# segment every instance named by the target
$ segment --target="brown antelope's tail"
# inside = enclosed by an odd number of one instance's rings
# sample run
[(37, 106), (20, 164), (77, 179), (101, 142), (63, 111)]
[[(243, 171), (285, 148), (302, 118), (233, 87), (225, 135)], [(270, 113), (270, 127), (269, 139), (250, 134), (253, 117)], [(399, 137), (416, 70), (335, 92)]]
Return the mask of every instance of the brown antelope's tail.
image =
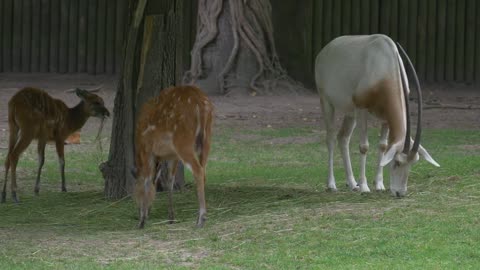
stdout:
[(197, 120), (199, 125), (199, 129), (196, 138), (195, 145), (197, 156), (198, 154), (199, 161), (202, 167), (205, 167), (207, 160), (210, 148), (210, 144), (212, 115), (212, 108), (209, 102), (209, 106), (203, 107), (197, 111)]

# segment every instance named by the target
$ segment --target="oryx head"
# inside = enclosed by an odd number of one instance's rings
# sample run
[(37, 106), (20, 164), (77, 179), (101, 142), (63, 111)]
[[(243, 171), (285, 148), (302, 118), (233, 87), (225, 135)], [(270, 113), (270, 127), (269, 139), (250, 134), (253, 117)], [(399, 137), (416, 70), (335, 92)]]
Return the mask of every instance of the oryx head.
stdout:
[(440, 166), (420, 144), (421, 132), (422, 102), (422, 98), (420, 86), (415, 70), (409, 58), (401, 46), (397, 43), (399, 49), (405, 57), (411, 69), (415, 79), (418, 98), (418, 113), (417, 128), (415, 138), (413, 145), (410, 149), (411, 140), (410, 133), (410, 122), (408, 98), (407, 85), (405, 80), (406, 78), (401, 74), (403, 92), (405, 101), (406, 127), (405, 142), (398, 142), (392, 145), (382, 158), (380, 165), (383, 166), (390, 164), (390, 189), (393, 195), (399, 197), (406, 196), (408, 178), (411, 166), (418, 161), (420, 156), (421, 156), (431, 164), (438, 167)]

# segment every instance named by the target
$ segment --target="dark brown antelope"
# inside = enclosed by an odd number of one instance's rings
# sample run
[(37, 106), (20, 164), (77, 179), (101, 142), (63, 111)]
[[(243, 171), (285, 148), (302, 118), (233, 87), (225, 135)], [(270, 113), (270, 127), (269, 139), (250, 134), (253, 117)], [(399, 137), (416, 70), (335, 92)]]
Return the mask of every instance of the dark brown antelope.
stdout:
[(79, 104), (72, 108), (68, 108), (63, 101), (53, 98), (44, 91), (36, 88), (24, 88), (15, 94), (10, 100), (8, 104), (9, 138), (9, 145), (7, 157), (5, 163), (5, 182), (4, 182), (1, 202), (6, 202), (6, 188), (9, 170), (11, 169), (11, 191), (14, 202), (18, 203), (16, 177), (16, 168), (20, 156), (34, 139), (38, 140), (38, 157), (39, 161), (35, 189), (35, 194), (39, 194), (40, 184), (40, 176), (44, 161), (45, 146), (48, 141), (54, 141), (59, 160), (62, 183), (62, 191), (66, 192), (64, 168), (65, 164), (64, 157), (64, 141), (69, 135), (83, 127), (87, 120), (91, 116), (103, 118), (110, 116), (109, 111), (105, 108), (103, 99), (97, 95), (86, 90), (76, 89), (74, 90), (76, 94), (81, 100)]
[(192, 86), (182, 86), (180, 87), (172, 87), (161, 91), (159, 96), (153, 98), (143, 105), (136, 127), (135, 144), (136, 154), (135, 161), (136, 165), (135, 174), (136, 179), (135, 190), (135, 198), (140, 214), (139, 228), (143, 229), (155, 196), (156, 164), (161, 161), (168, 161), (169, 174), (168, 181), (169, 194), (168, 199), (169, 204), (168, 213), (170, 222), (174, 222), (173, 197), (173, 185), (178, 161), (182, 161), (188, 169), (192, 171), (196, 185), (199, 208), (197, 227), (202, 227), (206, 219), (206, 207), (204, 187), (206, 178), (206, 167), (210, 146), (211, 129), (213, 113), (213, 105), (201, 90)]

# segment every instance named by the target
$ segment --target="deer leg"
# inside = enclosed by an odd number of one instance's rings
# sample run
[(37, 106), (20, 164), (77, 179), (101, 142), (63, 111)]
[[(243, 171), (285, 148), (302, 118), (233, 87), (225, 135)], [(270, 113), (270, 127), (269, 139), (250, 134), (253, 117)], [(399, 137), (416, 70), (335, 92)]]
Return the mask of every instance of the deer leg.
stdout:
[(328, 150), (328, 171), (327, 190), (332, 191), (337, 191), (334, 174), (334, 158), (335, 136), (334, 127), (335, 112), (334, 107), (325, 100), (321, 99), (323, 115), (325, 119), (326, 134), (327, 134), (326, 142)]
[(378, 157), (377, 162), (377, 171), (375, 181), (376, 191), (384, 191), (385, 189), (383, 182), (383, 167), (379, 165), (388, 146), (388, 136), (389, 130), (388, 125), (387, 123), (383, 123), (381, 129)]
[(38, 163), (39, 161), (38, 168), (36, 182), (34, 190), (34, 192), (37, 196), (39, 194), (40, 186), (40, 177), (43, 165), (44, 165), (45, 153), (46, 140), (40, 140), (39, 138), (38, 143)]
[(180, 150), (178, 153), (186, 167), (192, 171), (195, 181), (197, 192), (197, 197), (199, 205), (199, 210), (197, 222), (196, 224), (197, 228), (203, 227), (207, 217), (206, 216), (207, 212), (206, 210), (205, 193), (204, 189), (205, 185), (205, 172), (203, 168), (193, 152), (185, 149), (191, 148), (187, 145), (181, 147), (185, 150), (178, 149)]
[(360, 143), (359, 147), (360, 155), (360, 169), (359, 184), (360, 192), (364, 193), (365, 192), (370, 192), (367, 182), (366, 173), (366, 165), (367, 153), (369, 149), (368, 134), (368, 127), (367, 125), (368, 113), (366, 110), (362, 110), (359, 114), (360, 130)]
[(167, 183), (168, 189), (168, 212), (169, 224), (173, 224), (175, 220), (174, 214), (173, 199), (173, 190), (175, 181), (175, 177), (178, 165), (178, 160), (174, 160), (176, 161), (169, 161), (168, 164), (168, 179)]
[(5, 162), (5, 181), (3, 187), (2, 195), (1, 199), (1, 203), (5, 203), (6, 201), (6, 187), (8, 180), (8, 173), (10, 169), (11, 159), (11, 154), (14, 149), (16, 144), (17, 144), (18, 138), (18, 137), (21, 133), (19, 128), (14, 122), (9, 120), (9, 127), (10, 131), (9, 136), (9, 144), (7, 156)]
[(4, 181), (2, 193), (1, 198), (1, 203), (5, 203), (6, 201), (6, 188), (8, 180), (8, 174), (10, 167), (11, 155), (10, 151), (9, 151), (6, 158), (5, 163), (5, 181)]
[(16, 169), (20, 155), (28, 146), (32, 140), (32, 137), (31, 137), (26, 134), (21, 134), (23, 135), (20, 135), (15, 145), (8, 158), (10, 159), (11, 177), (11, 188), (12, 198), (15, 203), (19, 202), (17, 195), (16, 171)]
[(4, 180), (3, 188), (1, 196), (1, 203), (5, 203), (6, 201), (6, 189), (8, 178), (8, 172), (10, 168), (10, 153), (8, 153), (5, 162), (5, 182)]
[(59, 161), (59, 167), (61, 176), (62, 186), (61, 188), (62, 192), (67, 192), (65, 178), (65, 169), (64, 150), (64, 141), (62, 140), (56, 140), (56, 149)]
[(350, 157), (349, 146), (351, 136), (356, 124), (355, 117), (354, 115), (345, 115), (342, 125), (337, 136), (338, 143), (340, 148), (345, 169), (347, 186), (352, 190), (358, 190), (357, 182), (355, 180), (353, 174)]

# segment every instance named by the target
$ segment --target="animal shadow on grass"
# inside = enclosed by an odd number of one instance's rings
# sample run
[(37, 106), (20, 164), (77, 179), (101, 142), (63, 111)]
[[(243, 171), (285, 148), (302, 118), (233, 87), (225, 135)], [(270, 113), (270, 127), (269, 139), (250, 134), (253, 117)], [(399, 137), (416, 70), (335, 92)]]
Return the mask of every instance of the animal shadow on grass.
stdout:
[[(0, 226), (20, 225), (25, 228), (30, 227), (49, 229), (54, 228), (64, 228), (82, 230), (109, 231), (135, 230), (138, 219), (138, 210), (130, 196), (114, 201), (106, 200), (102, 192), (82, 191), (65, 193), (55, 192), (47, 192), (39, 197), (28, 194), (20, 205), (8, 204), (0, 205), (4, 214), (0, 222)], [(366, 195), (348, 191), (335, 193), (298, 188), (273, 186), (237, 185), (233, 186), (219, 185), (212, 184), (206, 188), (207, 207), (208, 215), (207, 226), (218, 223), (226, 222), (239, 217), (274, 213), (279, 214), (300, 208), (330, 209), (334, 204), (343, 205), (347, 204), (353, 206), (370, 202), (383, 202), (391, 199), (388, 193), (373, 193)], [(198, 206), (194, 185), (189, 185), (182, 191), (175, 191), (174, 196), (174, 206), (177, 219), (174, 224), (193, 225), (197, 216)], [(151, 210), (149, 222), (146, 228), (153, 226), (166, 226), (168, 218), (167, 209), (167, 192), (159, 192)]]

